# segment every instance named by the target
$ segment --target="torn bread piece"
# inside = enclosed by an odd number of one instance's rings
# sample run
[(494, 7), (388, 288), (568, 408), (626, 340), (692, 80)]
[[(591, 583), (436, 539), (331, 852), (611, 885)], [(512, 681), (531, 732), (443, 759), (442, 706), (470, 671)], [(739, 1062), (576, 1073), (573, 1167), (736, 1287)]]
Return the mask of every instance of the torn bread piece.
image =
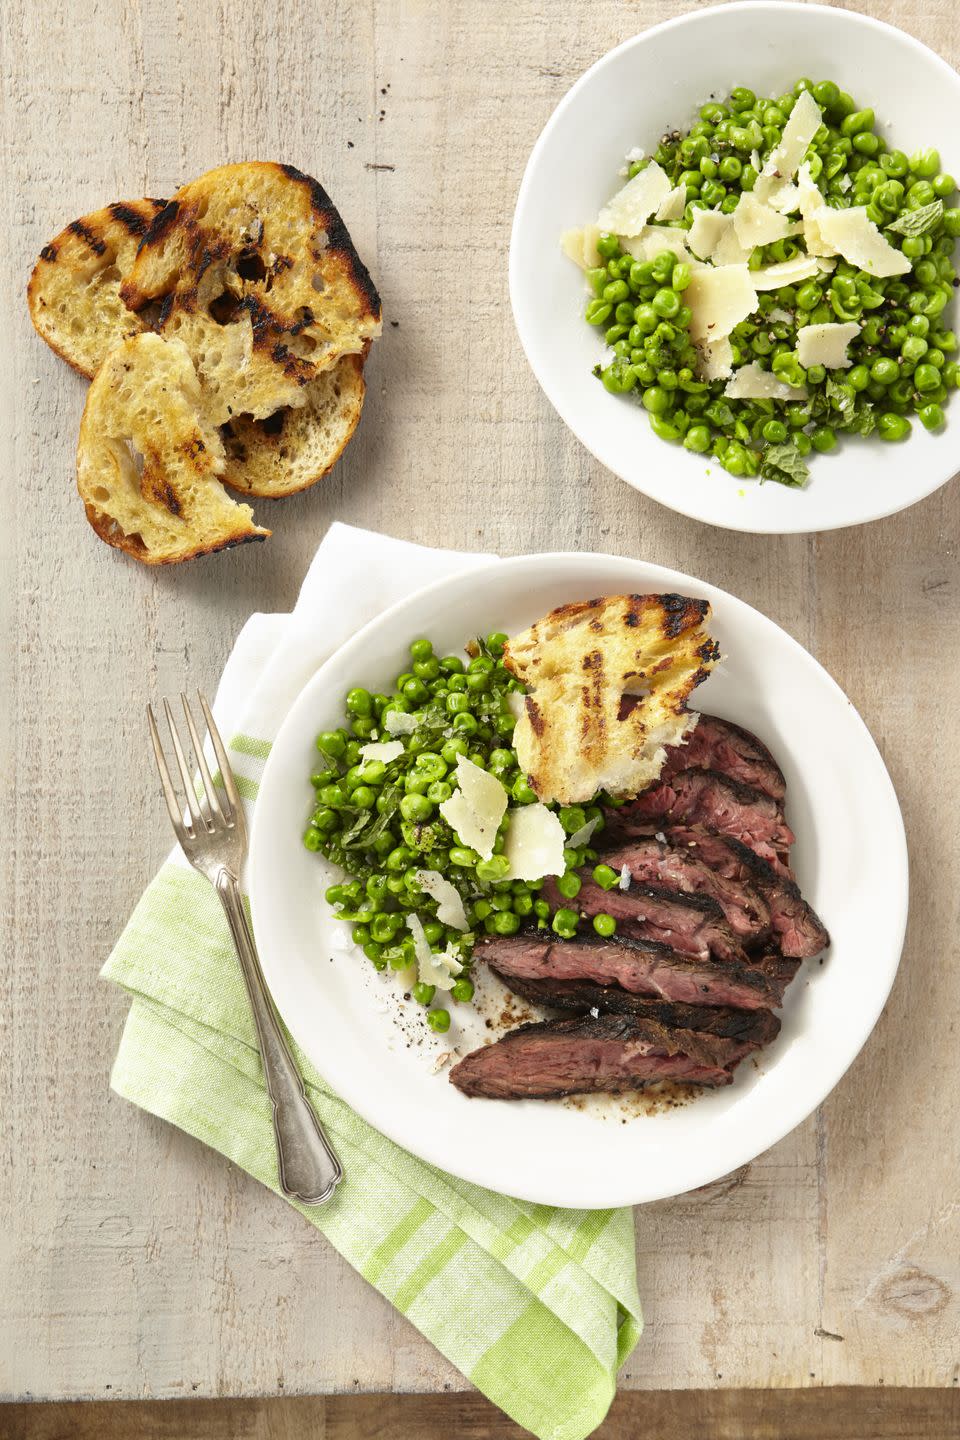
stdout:
[(351, 438), (359, 422), (365, 394), (362, 355), (345, 355), (331, 370), (325, 371), (306, 387), (306, 403), (301, 407), (283, 407), (260, 421), (249, 415), (239, 415), (220, 428), (227, 460), (222, 480), (236, 491), (256, 497), (276, 498), (297, 493), (317, 483), (331, 470)]
[(665, 747), (678, 744), (697, 721), (685, 705), (692, 690), (705, 679), (719, 658), (719, 649), (706, 630), (711, 608), (708, 602), (674, 594), (614, 596), (562, 606), (507, 642), (503, 663), (528, 689), (524, 712), (514, 731), (514, 745), (522, 768), (541, 801), (568, 804), (588, 800), (602, 789), (617, 797), (634, 796), (659, 777), (665, 758)]
[(153, 198), (117, 202), (73, 221), (42, 249), (28, 284), (27, 299), (32, 322), (40, 337), (77, 372), (91, 379), (111, 349), (121, 341), (144, 330), (148, 317), (132, 313), (121, 300), (120, 288), (133, 263), (141, 239), (166, 202)]
[(220, 482), (226, 460), (218, 432), (205, 420), (200, 385), (186, 346), (146, 332), (122, 342), (109, 353), (90, 386), (81, 424), (77, 458), (78, 487), (89, 522), (102, 540), (148, 564), (174, 563), (269, 535), (270, 531), (255, 525), (251, 509), (230, 499)]
[(381, 300), (336, 208), (318, 182), (292, 167), (265, 161), (223, 166), (182, 187), (149, 226), (120, 294), (134, 312), (159, 301), (161, 334), (184, 342), (199, 374), (209, 420), (220, 426), (243, 414), (262, 420), (285, 406), (306, 406), (308, 385), (346, 354), (362, 354), (381, 329)]

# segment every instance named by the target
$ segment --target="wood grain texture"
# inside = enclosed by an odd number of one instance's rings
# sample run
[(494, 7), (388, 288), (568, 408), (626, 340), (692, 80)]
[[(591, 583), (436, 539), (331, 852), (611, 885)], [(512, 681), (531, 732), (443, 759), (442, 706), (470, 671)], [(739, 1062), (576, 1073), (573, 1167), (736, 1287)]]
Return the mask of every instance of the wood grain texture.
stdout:
[[(211, 688), (249, 611), (289, 609), (314, 548), (334, 517), (432, 543), (513, 553), (548, 548), (601, 549), (663, 562), (733, 591), (786, 627), (828, 667), (867, 719), (902, 799), (913, 858), (912, 917), (901, 977), (873, 1040), (818, 1116), (744, 1170), (702, 1192), (637, 1212), (638, 1264), (649, 1329), (623, 1375), (626, 1387), (955, 1386), (960, 1372), (960, 1211), (955, 1100), (960, 1082), (958, 934), (960, 770), (956, 749), (960, 510), (953, 485), (902, 515), (854, 532), (775, 538), (711, 531), (635, 495), (590, 459), (548, 407), (524, 361), (509, 314), (505, 259), (514, 198), (527, 153), (554, 105), (581, 69), (617, 41), (685, 7), (672, 0), (595, 0), (591, 5), (411, 0), (218, 4), (218, 0), (7, 0), (0, 28), (3, 364), (0, 392), (0, 592), (1, 898), (7, 954), (0, 978), (0, 1394), (17, 1397), (167, 1397), (462, 1388), (462, 1377), (289, 1210), (217, 1156), (109, 1095), (106, 1082), (126, 1006), (95, 979), (110, 944), (170, 842), (143, 747), (143, 702), (188, 684)], [(355, 441), (326, 485), (269, 509), (272, 540), (191, 566), (153, 574), (99, 544), (84, 522), (73, 484), (73, 454), (84, 387), (32, 334), (22, 293), (37, 249), (71, 217), (122, 195), (161, 194), (214, 163), (280, 157), (324, 178), (382, 289), (387, 326), (369, 367), (368, 408)], [(910, 30), (954, 62), (960, 59), (960, 11), (948, 0), (861, 6)]]
[[(450, 1440), (523, 1440), (528, 1434), (475, 1392), (451, 1395), (401, 1396), (355, 1395), (252, 1400), (54, 1403), (0, 1407), (0, 1434), (7, 1440), (197, 1440)], [(619, 1393), (605, 1422), (594, 1433), (594, 1440), (737, 1440), (944, 1440), (960, 1430), (960, 1391), (833, 1387), (826, 1389), (763, 1391), (703, 1390)]]

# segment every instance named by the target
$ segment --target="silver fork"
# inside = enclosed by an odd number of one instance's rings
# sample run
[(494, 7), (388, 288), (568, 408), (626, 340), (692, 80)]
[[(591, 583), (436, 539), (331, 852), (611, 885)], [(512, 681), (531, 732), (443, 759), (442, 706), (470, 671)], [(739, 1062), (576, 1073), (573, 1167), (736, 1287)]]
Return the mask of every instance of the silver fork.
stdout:
[(271, 1101), (281, 1189), (285, 1195), (305, 1205), (318, 1205), (330, 1199), (343, 1171), (307, 1098), (304, 1086), (280, 1027), (264, 978), (252, 933), (242, 903), (239, 879), (248, 846), (244, 813), (230, 763), (205, 697), (197, 694), (223, 782), (222, 793), (214, 785), (185, 693), (180, 696), (205, 795), (198, 800), (169, 702), (163, 704), (185, 796), (187, 814), (173, 784), (151, 705), (147, 707), (149, 726), (166, 803), (177, 839), (189, 863), (212, 882), (224, 908), (243, 973), (256, 1027), (268, 1095)]

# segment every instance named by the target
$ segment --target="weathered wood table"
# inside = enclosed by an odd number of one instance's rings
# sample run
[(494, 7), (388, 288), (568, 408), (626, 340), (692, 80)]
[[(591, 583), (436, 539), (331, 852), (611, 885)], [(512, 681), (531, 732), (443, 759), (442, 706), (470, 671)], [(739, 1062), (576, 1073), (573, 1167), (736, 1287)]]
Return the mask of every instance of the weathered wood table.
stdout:
[[(779, 539), (715, 531), (656, 507), (600, 468), (555, 418), (524, 361), (508, 309), (506, 259), (513, 203), (527, 153), (553, 106), (584, 67), (613, 44), (684, 7), (669, 0), (476, 3), (412, 0), (224, 6), (212, 0), (7, 0), (1, 20), (3, 365), (0, 680), (3, 767), (0, 1238), (0, 1394), (15, 1397), (152, 1397), (460, 1388), (462, 1378), (295, 1214), (218, 1156), (108, 1094), (107, 1079), (126, 1005), (96, 980), (100, 963), (170, 840), (145, 745), (144, 701), (191, 684), (212, 688), (237, 631), (251, 610), (287, 610), (326, 526), (335, 518), (430, 542), (511, 553), (570, 546), (647, 557), (722, 585), (772, 616), (823, 661), (862, 712), (886, 759), (903, 805), (912, 853), (912, 912), (906, 954), (891, 1002), (866, 1050), (817, 1116), (753, 1164), (709, 1190), (637, 1212), (638, 1267), (649, 1329), (623, 1375), (626, 1387), (954, 1386), (960, 1367), (960, 1201), (958, 1197), (960, 766), (957, 745), (960, 495), (955, 482), (909, 512), (853, 532)], [(33, 337), (24, 303), (25, 280), (40, 245), (71, 217), (120, 197), (163, 194), (213, 164), (247, 158), (282, 158), (324, 178), (379, 283), (387, 324), (369, 368), (370, 389), (361, 431), (329, 483), (271, 510), (272, 541), (187, 567), (154, 573), (101, 546), (85, 523), (73, 480), (73, 453), (85, 386)], [(877, 0), (862, 7), (905, 26), (954, 62), (960, 59), (960, 11), (947, 0), (907, 7)]]

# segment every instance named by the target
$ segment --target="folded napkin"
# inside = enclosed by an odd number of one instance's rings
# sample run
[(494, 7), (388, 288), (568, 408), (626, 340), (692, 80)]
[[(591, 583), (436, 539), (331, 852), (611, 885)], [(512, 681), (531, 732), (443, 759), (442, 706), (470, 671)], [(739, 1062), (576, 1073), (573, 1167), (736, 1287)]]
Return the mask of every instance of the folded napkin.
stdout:
[[(542, 1440), (581, 1440), (600, 1424), (614, 1395), (617, 1371), (641, 1332), (631, 1211), (573, 1211), (516, 1201), (455, 1178), (408, 1154), (372, 1128), (336, 1097), (294, 1044), (312, 1101), (338, 1152), (346, 1174), (332, 1201), (320, 1209), (297, 1208), (359, 1272), (397, 1307), (490, 1399)], [(134, 997), (110, 1081), (116, 1092), (220, 1151), (279, 1194), (271, 1120), (249, 1008), (225, 919), (212, 887), (174, 850), (138, 905), (101, 973)], [(321, 543), (291, 615), (254, 615), (243, 629), (223, 675), (214, 707), (249, 815), (272, 742), (292, 702), (319, 665), (363, 624), (422, 584), (497, 561), (492, 557), (431, 550), (336, 524)]]

